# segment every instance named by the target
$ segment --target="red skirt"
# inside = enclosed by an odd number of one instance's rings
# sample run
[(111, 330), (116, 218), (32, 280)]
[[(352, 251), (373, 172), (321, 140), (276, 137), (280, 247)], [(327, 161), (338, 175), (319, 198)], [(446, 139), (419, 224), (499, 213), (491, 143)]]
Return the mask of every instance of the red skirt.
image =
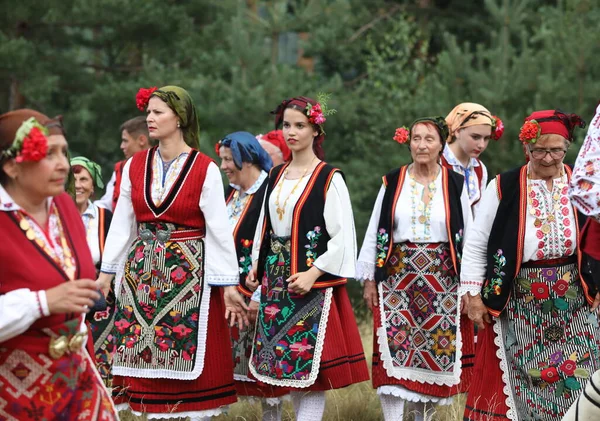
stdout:
[(162, 413), (203, 411), (216, 408), (236, 402), (236, 390), (233, 378), (233, 362), (231, 356), (231, 346), (229, 329), (224, 315), (225, 309), (222, 294), (218, 288), (213, 288), (210, 299), (210, 307), (204, 368), (200, 376), (194, 380), (180, 380), (157, 378), (141, 378), (114, 376), (113, 381), (113, 397), (115, 404), (127, 404), (134, 411), (144, 413)]
[(504, 421), (509, 420), (506, 415), (508, 411), (508, 407), (506, 404), (506, 396), (503, 391), (504, 385), (502, 378), (502, 371), (500, 367), (500, 359), (496, 353), (498, 348), (494, 341), (495, 335), (492, 325), (486, 325), (486, 328), (478, 331), (477, 355), (473, 371), (473, 381), (467, 397), (464, 419), (466, 421)]
[(269, 385), (261, 382), (256, 381), (247, 381), (235, 380), (235, 386), (238, 396), (251, 396), (259, 398), (276, 398), (281, 397), (289, 393), (289, 389), (281, 387)]
[(474, 333), (473, 324), (466, 315), (462, 315), (460, 321), (460, 325), (462, 336), (462, 353), (461, 360), (462, 370), (459, 384), (451, 386), (443, 386), (407, 380), (402, 380), (388, 376), (382, 362), (377, 341), (377, 332), (378, 328), (382, 327), (381, 320), (381, 313), (378, 307), (373, 310), (374, 326), (373, 349), (372, 376), (372, 383), (374, 388), (389, 385), (399, 385), (411, 391), (422, 394), (444, 398), (450, 397), (460, 393), (468, 392), (473, 375), (473, 368), (475, 357)]
[(306, 390), (319, 391), (342, 388), (352, 384), (368, 380), (369, 375), (361, 339), (353, 310), (345, 286), (333, 287), (332, 300), (328, 318), (318, 377), (314, 384), (307, 388), (292, 390)]

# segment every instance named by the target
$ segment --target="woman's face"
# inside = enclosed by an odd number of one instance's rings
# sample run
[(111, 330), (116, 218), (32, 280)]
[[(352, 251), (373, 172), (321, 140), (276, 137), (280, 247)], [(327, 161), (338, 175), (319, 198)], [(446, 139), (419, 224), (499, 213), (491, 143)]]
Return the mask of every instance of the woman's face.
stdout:
[(289, 108), (284, 111), (283, 124), (283, 136), (288, 146), (292, 152), (297, 153), (308, 148), (312, 148), (314, 138), (319, 134), (310, 123), (307, 116), (302, 112), (293, 108)]
[(5, 172), (8, 176), (13, 187), (18, 190), (23, 195), (37, 201), (43, 200), (49, 197), (57, 196), (65, 191), (65, 185), (70, 167), (67, 158), (67, 141), (63, 135), (51, 135), (47, 137), (48, 141), (48, 149), (46, 157), (37, 162), (26, 162), (18, 163), (13, 159), (4, 163), (3, 168)]
[(81, 206), (89, 201), (92, 196), (94, 192), (94, 185), (92, 177), (88, 170), (82, 167), (78, 173), (74, 174), (75, 184), (75, 192), (76, 194), (75, 199), (77, 204)]
[(438, 161), (442, 147), (440, 136), (437, 130), (425, 124), (416, 124), (412, 129), (410, 143), (410, 149), (413, 162), (425, 165), (434, 164)]
[(568, 146), (568, 141), (563, 137), (557, 134), (549, 134), (541, 136), (535, 144), (528, 145), (527, 152), (530, 159), (530, 163), (536, 175), (541, 178), (546, 178), (557, 177), (563, 167), (563, 162)]
[(241, 170), (237, 168), (235, 164), (232, 156), (231, 149), (227, 147), (221, 146), (219, 150), (219, 155), (221, 159), (221, 163), (220, 168), (225, 174), (229, 180), (230, 184), (240, 185), (241, 175)]
[(459, 146), (464, 152), (467, 155), (472, 158), (477, 158), (484, 152), (488, 145), (491, 138), (492, 127), (488, 125), (481, 124), (467, 127), (459, 130), (456, 133), (456, 141)]
[(147, 109), (147, 116), (146, 120), (148, 125), (149, 135), (153, 139), (164, 139), (173, 135), (176, 131), (180, 130), (177, 126), (178, 118), (172, 109), (166, 103), (156, 96), (150, 98)]

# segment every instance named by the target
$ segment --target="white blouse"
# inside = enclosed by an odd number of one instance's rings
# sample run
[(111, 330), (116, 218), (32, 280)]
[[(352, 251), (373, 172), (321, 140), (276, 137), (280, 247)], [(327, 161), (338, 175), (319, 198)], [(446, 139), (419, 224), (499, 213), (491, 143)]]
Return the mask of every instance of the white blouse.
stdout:
[[(355, 272), (356, 250), (356, 236), (351, 202), (347, 187), (341, 174), (335, 173), (326, 195), (324, 210), (325, 227), (330, 237), (326, 252), (316, 258), (313, 265), (326, 273), (345, 278), (354, 278)], [(285, 205), (285, 212), (281, 221), (278, 216), (275, 203), (278, 193), (278, 188), (281, 183), (280, 203), (282, 207), (299, 179), (289, 180), (282, 177), (270, 196), (269, 205), (270, 218), (274, 234), (281, 237), (290, 236), (292, 231), (293, 210), (298, 200), (305, 189), (311, 176), (307, 174), (300, 182), (293, 195), (290, 196)], [(264, 217), (264, 205), (255, 234), (253, 250), (253, 262), (258, 261), (261, 239), (261, 234)]]
[(569, 193), (574, 205), (584, 214), (592, 217), (600, 222), (600, 104), (596, 110), (596, 114), (589, 127), (587, 134), (576, 161), (570, 184), (571, 186)]
[[(484, 189), (488, 181), (488, 172), (486, 167), (481, 161), (471, 157), (468, 167), (464, 167), (460, 161), (456, 157), (448, 145), (447, 143), (443, 152), (444, 157), (451, 166), (454, 171), (464, 176), (465, 178), (465, 187), (468, 193), (470, 203), (474, 214), (478, 209), (482, 195), (482, 186)], [(480, 166), (482, 167), (482, 181), (478, 179), (475, 168)]]
[(81, 216), (86, 230), (87, 243), (90, 249), (94, 265), (95, 265), (99, 262), (101, 257), (100, 252), (98, 225), (98, 205), (88, 200), (88, 207)]
[[(394, 223), (393, 242), (397, 243), (409, 241), (415, 243), (438, 243), (448, 242), (446, 222), (446, 214), (443, 195), (441, 170), (435, 180), (435, 193), (431, 201), (431, 211), (429, 222), (421, 223), (417, 217), (422, 214), (413, 204), (411, 180), (407, 172), (395, 210)], [(377, 248), (377, 233), (383, 200), (386, 189), (385, 185), (381, 185), (373, 210), (358, 259), (356, 273), (356, 279), (361, 281), (374, 279)], [(464, 222), (464, 232), (471, 224), (472, 219), (470, 204), (467, 189), (463, 188), (460, 199)], [(421, 199), (425, 187), (419, 183), (415, 183), (417, 197)]]
[[(198, 206), (204, 216), (206, 224), (204, 274), (209, 285), (218, 286), (238, 285), (239, 281), (239, 271), (233, 237), (233, 231), (227, 216), (222, 180), (218, 167), (212, 161), (208, 167), (199, 202), (189, 206)], [(125, 255), (137, 235), (137, 224), (131, 200), (130, 159), (124, 166), (120, 189), (120, 196), (115, 210), (106, 242), (102, 261), (101, 272), (115, 274), (124, 261)], [(152, 197), (156, 204), (160, 203), (169, 191), (181, 170), (188, 154), (181, 154), (164, 175), (162, 161), (157, 152), (153, 165)]]
[[(544, 180), (528, 180), (531, 190), (527, 206), (527, 210), (523, 256), (522, 262), (559, 258), (570, 256), (575, 253), (577, 240), (576, 236), (577, 230), (573, 208), (567, 196), (568, 188), (567, 179), (565, 175), (553, 180), (553, 188), (550, 192)], [(463, 250), (461, 270), (461, 294), (468, 292), (472, 295), (479, 294), (486, 276), (488, 254), (496, 251), (488, 251), (488, 242), (499, 204), (496, 179), (492, 179), (485, 191), (481, 203), (481, 207), (474, 223), (468, 231), (468, 239)], [(535, 215), (536, 209), (541, 215)]]

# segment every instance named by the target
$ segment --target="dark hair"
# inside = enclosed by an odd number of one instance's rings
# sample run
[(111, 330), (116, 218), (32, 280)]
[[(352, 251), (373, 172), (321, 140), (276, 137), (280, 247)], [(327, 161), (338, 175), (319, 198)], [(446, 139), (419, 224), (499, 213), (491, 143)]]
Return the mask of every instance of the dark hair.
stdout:
[(142, 135), (146, 136), (151, 145), (153, 141), (150, 138), (147, 124), (145, 116), (139, 116), (126, 121), (120, 127), (120, 131), (126, 130), (129, 135), (136, 138)]
[[(321, 131), (320, 126), (309, 122), (313, 128), (318, 134), (313, 139), (313, 145), (312, 143), (313, 151), (319, 160), (325, 160), (325, 154), (322, 146), (325, 136)], [(306, 111), (307, 110), (296, 104), (290, 103), (284, 109), (293, 109), (299, 111), (308, 118), (306, 115)], [(309, 98), (307, 98), (312, 105), (315, 105), (317, 102)]]

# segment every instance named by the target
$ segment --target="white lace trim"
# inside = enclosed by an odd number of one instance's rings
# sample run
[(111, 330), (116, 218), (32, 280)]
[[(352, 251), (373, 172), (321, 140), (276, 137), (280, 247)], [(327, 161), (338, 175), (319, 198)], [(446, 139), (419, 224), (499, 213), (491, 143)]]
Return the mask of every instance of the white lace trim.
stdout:
[(494, 339), (494, 342), (498, 349), (495, 353), (500, 360), (500, 366), (502, 373), (502, 380), (504, 384), (503, 392), (506, 396), (505, 402), (508, 408), (509, 408), (505, 416), (512, 421), (518, 421), (518, 417), (514, 398), (510, 387), (508, 369), (507, 359), (505, 351), (504, 342), (502, 336), (502, 331), (499, 318), (493, 321), (493, 328), (496, 335)]
[(239, 284), (239, 275), (215, 275), (205, 274), (205, 278), (210, 286), (235, 286)]
[(459, 297), (461, 297), (467, 294), (467, 293), (471, 296), (476, 296), (480, 294), (481, 294), (482, 285), (460, 285), (458, 293)]
[(456, 311), (457, 323), (456, 344), (455, 342), (456, 355), (453, 373), (451, 375), (444, 373), (438, 373), (427, 370), (399, 367), (394, 367), (387, 340), (387, 334), (385, 326), (385, 320), (383, 289), (383, 284), (379, 282), (378, 286), (381, 320), (382, 327), (377, 328), (376, 335), (382, 362), (388, 376), (402, 380), (407, 380), (430, 384), (435, 384), (441, 386), (453, 386), (459, 384), (462, 370), (462, 364), (461, 360), (462, 354), (462, 339), (460, 321), (460, 304), (457, 297), (457, 309)]
[(234, 373), (234, 380), (239, 381), (254, 383), (256, 383), (257, 382), (253, 379), (251, 379), (245, 375), (239, 374)]
[(173, 412), (167, 413), (143, 413), (138, 411), (134, 411), (127, 403), (117, 405), (117, 410), (120, 411), (129, 410), (133, 414), (138, 417), (145, 415), (147, 419), (161, 419), (184, 418), (189, 417), (190, 421), (202, 421), (206, 418), (217, 416), (223, 413), (228, 409), (227, 405), (218, 408), (200, 411)]
[(110, 263), (102, 262), (101, 267), (101, 272), (109, 274), (115, 274), (118, 270), (121, 264), (117, 263)]
[(312, 368), (308, 379), (304, 380), (278, 379), (274, 379), (270, 377), (258, 374), (253, 365), (252, 360), (253, 362), (254, 346), (250, 357), (249, 370), (256, 379), (264, 383), (279, 386), (298, 388), (306, 388), (311, 386), (316, 380), (318, 376), (320, 367), (321, 357), (325, 340), (327, 323), (332, 300), (333, 286), (325, 289), (324, 305), (319, 327), (313, 360)]
[(377, 388), (377, 395), (391, 395), (402, 399), (411, 402), (434, 403), (438, 405), (451, 405), (454, 401), (454, 396), (447, 397), (443, 398), (411, 391), (399, 385), (385, 385)]
[[(126, 367), (122, 367), (113, 365), (113, 374), (124, 377), (147, 378), (165, 378), (177, 380), (194, 380), (201, 376), (204, 366), (204, 360), (207, 340), (208, 320), (210, 303), (211, 287), (207, 283), (205, 278), (203, 285), (204, 289), (200, 308), (198, 324), (198, 338), (195, 364), (192, 371), (186, 372), (162, 369), (147, 369)], [(154, 317), (159, 317), (160, 314)]]
[(355, 279), (362, 282), (366, 280), (374, 280), (375, 268), (375, 264), (370, 262), (357, 261)]

